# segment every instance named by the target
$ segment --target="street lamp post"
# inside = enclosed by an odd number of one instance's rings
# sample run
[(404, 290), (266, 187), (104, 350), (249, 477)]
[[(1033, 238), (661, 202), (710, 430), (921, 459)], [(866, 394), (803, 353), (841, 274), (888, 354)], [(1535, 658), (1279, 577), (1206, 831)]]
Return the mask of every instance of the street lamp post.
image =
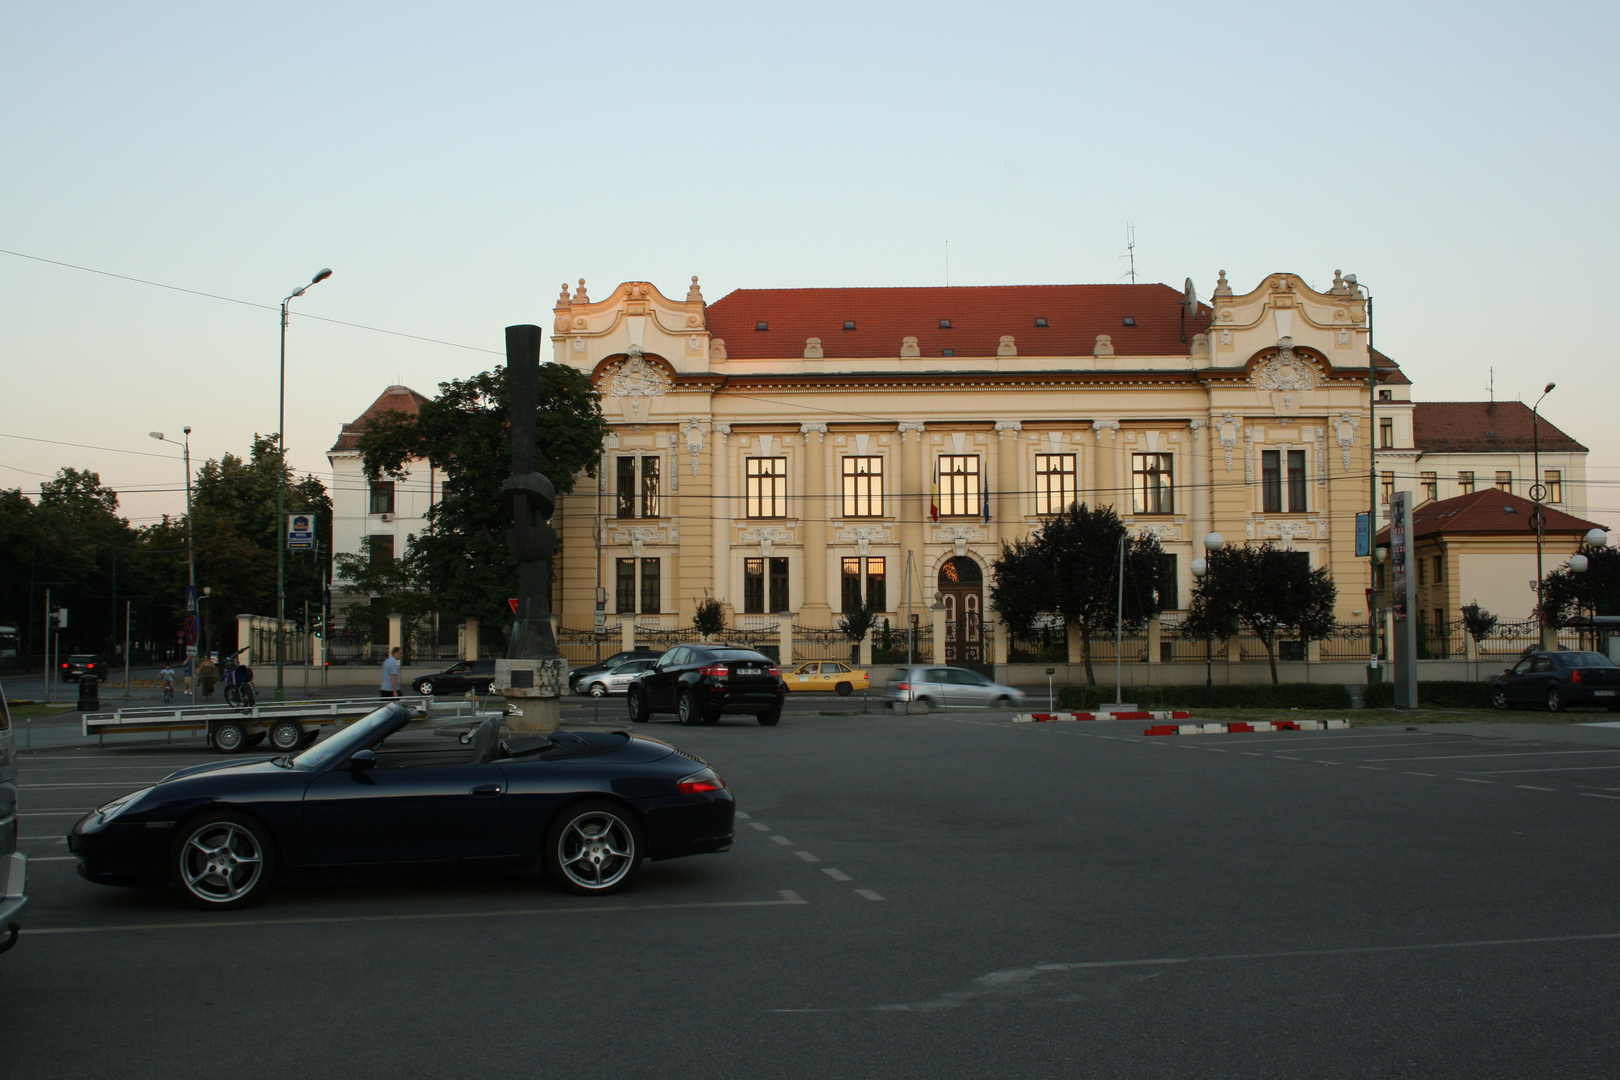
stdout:
[[(1374, 345), (1373, 296), (1370, 291), (1359, 285), (1357, 275), (1351, 273), (1342, 277), (1353, 293), (1359, 289), (1365, 293), (1368, 335), (1369, 435), (1369, 508), (1368, 527), (1369, 549), (1373, 546), (1371, 542), (1377, 533), (1379, 498), (1376, 452), (1378, 448), (1378, 434), (1376, 420), (1377, 381)], [(1378, 664), (1378, 613), (1377, 594), (1378, 558), (1369, 550), (1369, 570), (1372, 587), (1369, 591), (1369, 620), (1370, 634), (1368, 683), (1381, 681), (1382, 676)]]
[[(1206, 627), (1206, 708), (1213, 709), (1212, 657), (1213, 643), (1213, 620), (1211, 612), (1212, 595), (1207, 592), (1208, 586), (1206, 581), (1205, 615)], [(1191, 571), (1195, 577), (1204, 580), (1211, 571), (1215, 553), (1224, 548), (1224, 539), (1219, 533), (1211, 532), (1202, 540), (1209, 557), (1194, 560), (1191, 565)]]
[[(1595, 527), (1584, 535), (1582, 549), (1568, 560), (1568, 568), (1576, 574), (1583, 575), (1588, 572), (1590, 563), (1588, 552), (1594, 554), (1608, 543), (1606, 531)], [(1595, 626), (1596, 604), (1595, 599), (1591, 606), (1594, 649), (1600, 644)], [(1585, 587), (1577, 589), (1577, 616), (1584, 613), (1580, 610), (1584, 605), (1580, 593), (1588, 591)], [(1580, 629), (1580, 646), (1585, 649), (1585, 626)]]
[[(186, 506), (188, 573), (188, 590), (187, 617), (192, 620), (197, 614), (195, 608), (196, 578), (192, 497), (192, 475), (189, 462), (189, 435), (192, 429), (188, 424), (183, 429), (183, 455), (186, 477)], [(197, 705), (197, 640), (194, 626), (188, 626), (192, 639), (188, 644), (192, 650), (192, 655), (188, 657), (191, 677), (192, 704)], [(163, 432), (148, 432), (151, 438), (161, 441), (176, 442), (166, 439)], [(126, 676), (126, 689), (129, 682)], [(126, 655), (128, 649), (126, 640)]]
[(332, 269), (323, 268), (311, 280), (308, 285), (298, 288), (282, 301), (280, 311), (280, 361), (278, 383), (278, 418), (277, 433), (278, 455), (278, 475), (275, 531), (277, 550), (277, 587), (276, 666), (277, 674), (275, 700), (284, 700), (284, 667), (285, 559), (286, 547), (285, 524), (285, 488), (286, 470), (284, 432), (285, 426), (285, 366), (288, 319), (288, 308), (291, 300), (303, 295), (308, 288), (323, 281), (332, 275)]
[(1542, 649), (1547, 649), (1548, 623), (1543, 604), (1543, 541), (1545, 521), (1543, 506), (1546, 491), (1539, 466), (1539, 404), (1557, 385), (1549, 381), (1532, 409), (1533, 431), (1533, 477), (1530, 495), (1535, 504), (1533, 523), (1536, 533), (1537, 571), (1536, 587), (1537, 599), (1537, 617)]

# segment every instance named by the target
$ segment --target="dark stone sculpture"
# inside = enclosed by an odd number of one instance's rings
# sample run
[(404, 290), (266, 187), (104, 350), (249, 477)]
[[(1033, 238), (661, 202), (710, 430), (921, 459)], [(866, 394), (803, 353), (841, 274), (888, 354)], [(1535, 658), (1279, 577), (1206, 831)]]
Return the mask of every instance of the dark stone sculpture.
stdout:
[(520, 566), (516, 616), (509, 639), (508, 659), (551, 659), (559, 656), (550, 617), (548, 565), (556, 547), (556, 534), (548, 522), (555, 508), (555, 489), (550, 480), (535, 470), (535, 440), (541, 329), (533, 324), (506, 327), (508, 382), (513, 474), (500, 489), (500, 499), (513, 515), (513, 527), (508, 533), (509, 548)]

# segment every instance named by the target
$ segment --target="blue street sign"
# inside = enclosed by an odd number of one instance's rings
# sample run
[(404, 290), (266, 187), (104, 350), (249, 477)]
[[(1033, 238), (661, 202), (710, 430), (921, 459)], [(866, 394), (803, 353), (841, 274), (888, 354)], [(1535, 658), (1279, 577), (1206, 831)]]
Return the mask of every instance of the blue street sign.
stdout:
[(1356, 557), (1367, 557), (1371, 554), (1372, 542), (1371, 514), (1366, 512), (1356, 514), (1355, 553)]

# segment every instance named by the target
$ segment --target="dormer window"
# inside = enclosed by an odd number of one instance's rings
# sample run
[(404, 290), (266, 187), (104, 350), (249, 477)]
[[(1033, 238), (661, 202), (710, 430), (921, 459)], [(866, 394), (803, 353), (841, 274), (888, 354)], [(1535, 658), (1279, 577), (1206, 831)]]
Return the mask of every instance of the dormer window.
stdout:
[(942, 356), (949, 357), (955, 357), (955, 350), (952, 348), (946, 348), (942, 350)]
[(947, 319), (941, 319), (938, 324), (940, 329), (948, 329), (952, 328), (951, 320)]
[(1137, 325), (1134, 317), (1126, 316), (1123, 320), (1123, 325), (1129, 327), (1133, 327)]
[(1048, 326), (1048, 322), (1046, 318), (1042, 317), (1035, 318), (1035, 326), (1043, 328)]
[(768, 322), (764, 321), (760, 321), (756, 323), (756, 332), (768, 331)]
[(856, 323), (852, 320), (848, 320), (843, 323), (843, 329), (847, 331), (856, 330)]

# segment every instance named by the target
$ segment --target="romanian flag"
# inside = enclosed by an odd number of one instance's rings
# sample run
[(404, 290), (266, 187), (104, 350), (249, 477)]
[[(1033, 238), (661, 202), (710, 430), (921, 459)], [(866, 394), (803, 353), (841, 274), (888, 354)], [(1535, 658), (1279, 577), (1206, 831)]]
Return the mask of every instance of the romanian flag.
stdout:
[(938, 465), (936, 461), (931, 494), (930, 514), (933, 522), (937, 523), (939, 518), (939, 502)]

